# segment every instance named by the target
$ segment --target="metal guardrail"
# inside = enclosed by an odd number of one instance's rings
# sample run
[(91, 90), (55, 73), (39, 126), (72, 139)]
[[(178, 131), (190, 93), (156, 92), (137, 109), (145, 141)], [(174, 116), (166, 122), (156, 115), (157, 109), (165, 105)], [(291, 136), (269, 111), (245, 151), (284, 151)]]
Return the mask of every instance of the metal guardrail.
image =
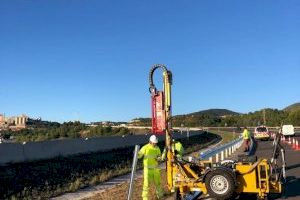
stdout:
[(203, 160), (208, 160), (212, 161), (214, 156), (215, 156), (215, 161), (218, 162), (223, 160), (234, 152), (241, 146), (243, 141), (241, 137), (238, 138), (228, 143), (217, 147), (212, 149), (210, 149), (204, 152), (200, 152), (199, 154), (199, 158)]

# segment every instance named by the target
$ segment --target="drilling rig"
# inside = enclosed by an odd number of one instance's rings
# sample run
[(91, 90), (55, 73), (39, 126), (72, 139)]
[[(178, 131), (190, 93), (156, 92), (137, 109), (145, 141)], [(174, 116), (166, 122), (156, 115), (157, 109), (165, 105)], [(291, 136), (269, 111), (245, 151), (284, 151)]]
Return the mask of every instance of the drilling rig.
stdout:
[[(152, 120), (152, 132), (155, 134), (165, 134), (165, 147), (167, 151), (166, 168), (168, 189), (173, 192), (175, 200), (196, 200), (202, 195), (208, 195), (213, 198), (222, 200), (229, 199), (236, 195), (244, 193), (255, 193), (259, 199), (265, 199), (271, 193), (281, 194), (282, 190), (282, 179), (285, 175), (277, 167), (275, 171), (272, 163), (276, 163), (279, 154), (278, 143), (282, 152), (282, 146), (280, 146), (280, 139), (281, 135), (276, 135), (276, 150), (271, 160), (253, 158), (217, 163), (211, 163), (196, 158), (192, 161), (178, 160), (172, 147), (172, 140), (173, 136), (171, 119), (172, 120), (171, 90), (172, 82), (172, 74), (165, 65), (157, 64), (151, 67), (149, 75), (149, 81), (150, 85), (149, 90), (151, 94)], [(154, 73), (157, 69), (161, 69), (163, 73), (163, 88), (160, 92), (156, 87), (153, 80)], [(283, 170), (285, 166), (283, 163)]]

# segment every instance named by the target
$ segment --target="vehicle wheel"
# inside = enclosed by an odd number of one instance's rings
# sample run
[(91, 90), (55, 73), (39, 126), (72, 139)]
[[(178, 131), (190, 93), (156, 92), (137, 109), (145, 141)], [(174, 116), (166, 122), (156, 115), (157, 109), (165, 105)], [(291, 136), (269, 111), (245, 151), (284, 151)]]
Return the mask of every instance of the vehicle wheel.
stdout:
[(235, 184), (233, 176), (227, 171), (221, 169), (217, 169), (207, 174), (205, 181), (206, 188), (210, 197), (215, 198), (219, 200), (224, 200), (229, 199), (233, 195), (235, 188)]

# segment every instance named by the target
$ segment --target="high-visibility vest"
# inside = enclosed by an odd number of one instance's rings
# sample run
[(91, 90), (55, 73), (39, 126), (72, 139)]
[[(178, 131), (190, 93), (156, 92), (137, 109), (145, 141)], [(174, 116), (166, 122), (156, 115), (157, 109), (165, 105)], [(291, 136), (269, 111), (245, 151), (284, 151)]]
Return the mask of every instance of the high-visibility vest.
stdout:
[(243, 139), (249, 139), (250, 138), (250, 134), (248, 130), (246, 128), (243, 132), (242, 137), (243, 135)]
[(182, 158), (184, 151), (182, 144), (179, 142), (175, 142), (175, 153), (177, 156), (178, 157)]
[(143, 160), (144, 168), (149, 168), (149, 169), (153, 168), (157, 168), (158, 166), (158, 158), (160, 158), (161, 154), (161, 152), (158, 146), (154, 146), (149, 143), (143, 146), (138, 153), (138, 157), (139, 159), (143, 157)]
[[(182, 158), (184, 151), (184, 149), (181, 143), (177, 141), (176, 143), (175, 141), (175, 145), (173, 142), (172, 146), (172, 150), (174, 150), (175, 154), (177, 157), (178, 158)], [(165, 160), (167, 151), (166, 150), (165, 148), (162, 155), (162, 160)]]

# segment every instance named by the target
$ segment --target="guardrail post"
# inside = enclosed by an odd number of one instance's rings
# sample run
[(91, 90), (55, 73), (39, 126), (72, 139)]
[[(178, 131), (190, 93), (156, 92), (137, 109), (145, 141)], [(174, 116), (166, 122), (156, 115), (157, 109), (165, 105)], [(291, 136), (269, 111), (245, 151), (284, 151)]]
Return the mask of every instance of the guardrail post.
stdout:
[(136, 170), (137, 163), (138, 157), (137, 157), (139, 149), (140, 149), (140, 146), (139, 145), (135, 145), (134, 156), (132, 166), (131, 176), (130, 179), (129, 187), (127, 200), (131, 200), (132, 195), (134, 178)]
[(224, 145), (219, 146), (219, 147), (214, 149), (210, 149), (205, 152), (201, 152), (200, 154), (200, 158), (203, 159), (209, 160), (211, 162), (217, 162), (215, 163), (222, 161), (233, 154), (239, 147), (242, 143), (242, 138), (238, 138), (238, 139), (231, 141), (231, 142)]
[(238, 147), (241, 147), (243, 141), (240, 141)]

